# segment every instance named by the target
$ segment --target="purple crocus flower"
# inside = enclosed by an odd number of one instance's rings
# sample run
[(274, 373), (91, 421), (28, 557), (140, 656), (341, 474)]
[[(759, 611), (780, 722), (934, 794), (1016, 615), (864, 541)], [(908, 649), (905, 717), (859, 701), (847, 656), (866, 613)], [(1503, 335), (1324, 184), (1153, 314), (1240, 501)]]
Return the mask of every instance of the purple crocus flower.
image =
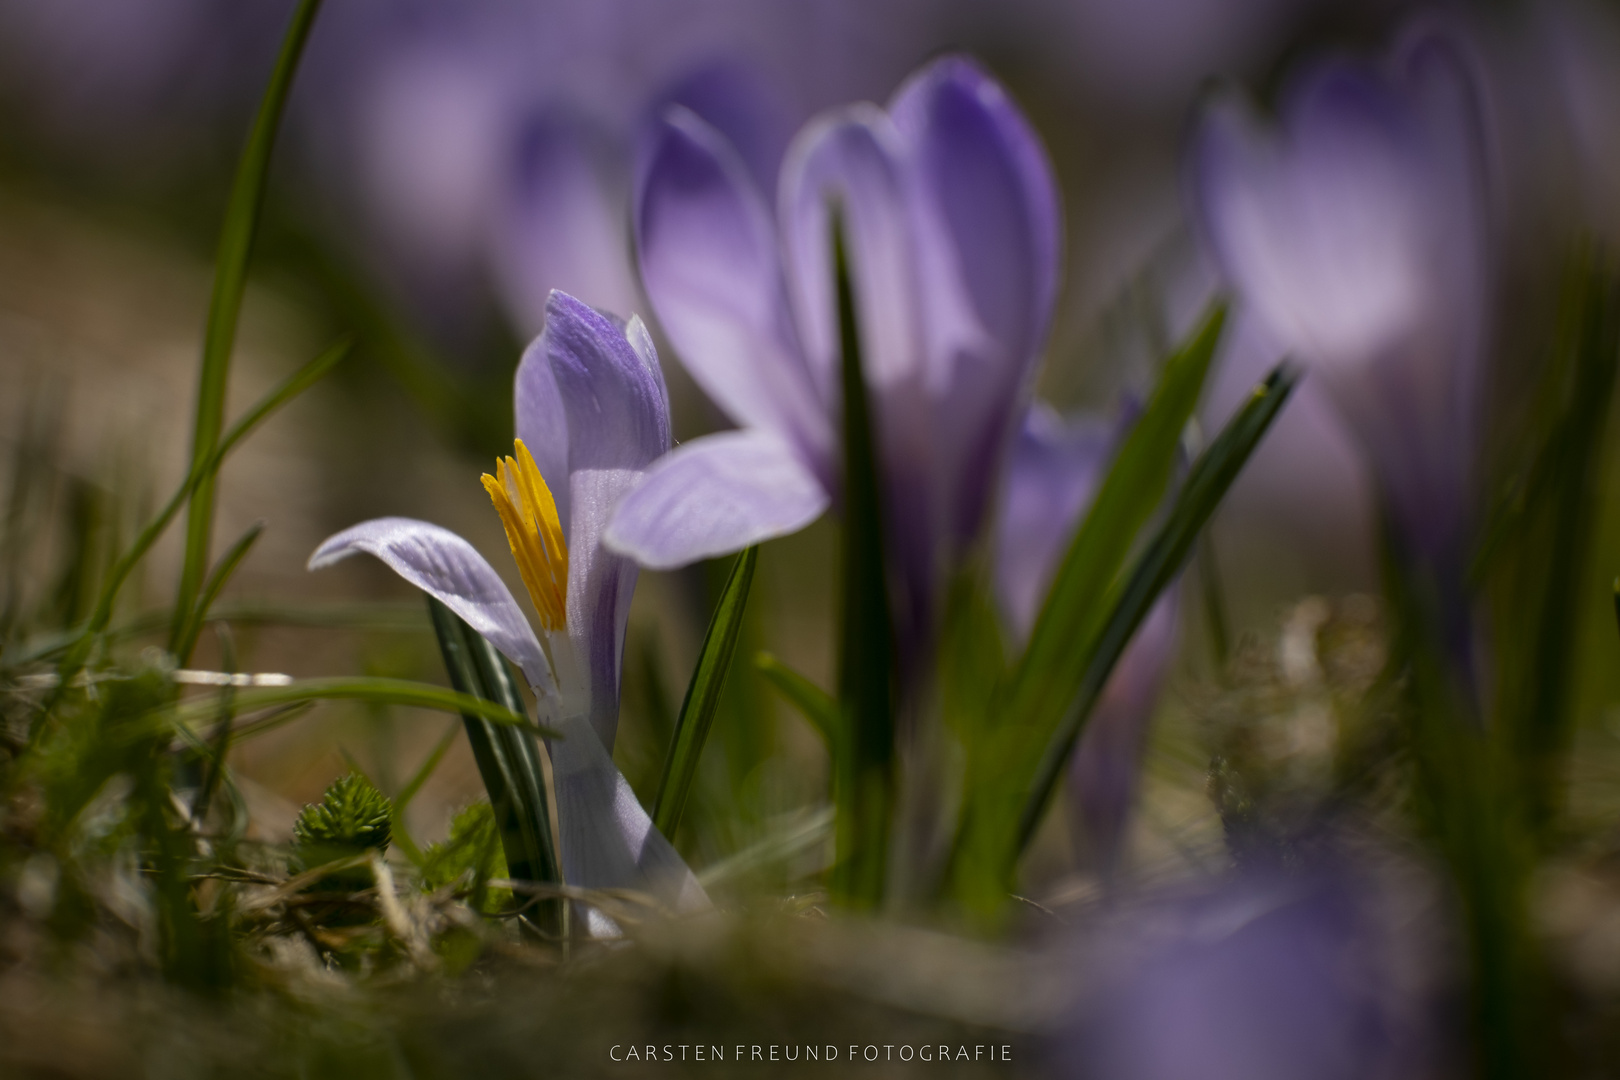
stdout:
[(1203, 896), (1158, 910), (1143, 908), (1106, 948), (1107, 956), (1087, 965), (1096, 980), (1081, 1005), (1079, 1022), (1067, 1032), (1058, 1052), (1068, 1074), (1124, 1080), (1167, 1080), (1192, 1076), (1211, 1080), (1291, 1080), (1423, 1075), (1415, 1067), (1431, 1049), (1422, 1045), (1420, 1008), (1410, 987), (1394, 979), (1389, 928), (1373, 924), (1370, 890), (1342, 869), (1290, 877), (1258, 874), (1229, 881)]
[[(565, 736), (547, 742), (553, 768), (564, 874), (569, 884), (595, 888), (634, 888), (651, 894), (677, 911), (706, 906), (708, 900), (690, 870), (653, 824), (610, 757), (617, 725), (623, 641), (638, 567), (601, 545), (603, 529), (615, 503), (670, 444), (668, 400), (654, 346), (639, 318), (624, 324), (563, 293), (551, 294), (544, 331), (523, 357), (516, 376), (516, 452), (483, 479), (502, 521), (544, 636), (539, 638), (496, 572), (464, 539), (436, 525), (399, 517), (368, 521), (327, 539), (309, 560), (313, 570), (362, 551), (380, 558), (401, 576), (444, 603), (521, 669), (539, 701), (541, 720)], [(607, 929), (598, 914), (591, 912), (592, 930)]]
[[(1003, 621), (1014, 643), (1026, 642), (1063, 557), (1085, 511), (1090, 504), (1122, 432), (1122, 424), (1067, 423), (1049, 407), (1037, 402), (1031, 407), (1012, 446), (995, 529), (994, 586)], [(1070, 797), (1088, 855), (1106, 877), (1115, 869), (1137, 789), (1150, 720), (1175, 648), (1178, 620), (1173, 588), (1156, 604), (1117, 663), (1070, 761)]]
[(776, 221), (733, 146), (689, 111), (671, 110), (655, 133), (641, 169), (636, 218), (643, 283), (659, 321), (696, 381), (740, 428), (685, 444), (654, 466), (608, 526), (609, 544), (651, 567), (671, 568), (796, 531), (819, 517), (839, 496), (839, 363), (830, 240), (830, 203), (841, 205), (851, 248), (852, 280), (880, 440), (897, 628), (912, 650), (930, 635), (938, 562), (961, 550), (979, 529), (1032, 361), (1041, 345), (1053, 301), (1061, 233), (1054, 179), (1038, 139), (1001, 87), (971, 61), (953, 56), (927, 66), (904, 84), (886, 110), (865, 103), (821, 115), (797, 136), (780, 171)]
[(1225, 97), (1206, 109), (1192, 148), (1193, 208), (1220, 268), (1279, 347), (1311, 366), (1328, 387), (1369, 463), (1404, 555), (1432, 569), (1460, 562), (1470, 518), (1478, 372), (1483, 352), (1489, 279), (1484, 134), (1474, 71), (1461, 43), (1435, 27), (1407, 34), (1381, 68), (1338, 58), (1312, 68), (1286, 93), (1278, 132), (1264, 128), (1242, 102)]

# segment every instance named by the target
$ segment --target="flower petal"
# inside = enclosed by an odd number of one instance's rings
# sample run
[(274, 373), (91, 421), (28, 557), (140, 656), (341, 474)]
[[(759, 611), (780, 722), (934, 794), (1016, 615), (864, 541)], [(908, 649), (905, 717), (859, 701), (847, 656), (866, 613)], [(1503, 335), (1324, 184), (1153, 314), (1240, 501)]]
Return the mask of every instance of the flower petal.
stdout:
[(1024, 364), (1032, 359), (1046, 330), (1055, 296), (1062, 235), (1061, 214), (1054, 175), (1039, 138), (1002, 87), (971, 60), (955, 55), (934, 62), (910, 78), (898, 91), (888, 111), (912, 148), (918, 193), (939, 232), (938, 255), (954, 270), (984, 329), (1003, 347), (1013, 363)]
[(521, 669), (538, 696), (544, 697), (555, 692), (550, 669), (531, 626), (507, 588), (491, 566), (465, 539), (442, 527), (413, 519), (390, 517), (367, 521), (330, 537), (318, 547), (307, 564), (310, 570), (323, 568), (361, 551), (379, 558), (404, 579), (441, 601)]
[(796, 321), (807, 356), (826, 394), (835, 383), (839, 348), (830, 240), (832, 204), (840, 206), (849, 245), (850, 271), (863, 338), (863, 358), (868, 379), (879, 388), (920, 374), (922, 358), (914, 267), (917, 263), (905, 200), (901, 139), (888, 117), (874, 106), (864, 105), (829, 113), (811, 122), (794, 141), (783, 167), (780, 207), (785, 264)]
[(775, 229), (765, 204), (735, 152), (715, 130), (687, 110), (673, 107), (655, 128), (638, 183), (636, 227), (643, 283), (654, 311), (689, 372), (710, 397), (737, 423), (780, 431), (815, 458), (827, 456), (831, 442), (825, 394), (802, 359), (783, 288)]
[[(583, 717), (572, 717), (557, 724), (564, 738), (548, 740), (555, 789), (564, 878), (569, 885), (591, 889), (631, 889), (647, 893), (678, 914), (710, 907), (706, 893), (669, 841), (660, 834), (598, 738), (592, 725)], [(593, 928), (603, 920), (592, 918)]]
[(1027, 639), (1081, 515), (1093, 497), (1116, 438), (1115, 430), (1100, 424), (1067, 426), (1052, 409), (1038, 402), (1031, 407), (1011, 449), (996, 530), (994, 582), (1001, 613), (1015, 641)]
[[(568, 431), (569, 549), (567, 629), (589, 680), (592, 720), (604, 744), (611, 747), (616, 729), (621, 651), (637, 569), (634, 563), (602, 547), (602, 533), (618, 500), (640, 480), (647, 466), (671, 445), (667, 393), (650, 338), (638, 319), (625, 326), (565, 294), (554, 291), (548, 304), (546, 328), (534, 349), (548, 367)], [(544, 380), (534, 378), (530, 388), (543, 388)]]
[(623, 204), (628, 195), (628, 171), (606, 134), (585, 120), (555, 108), (532, 115), (515, 139), (499, 225), (491, 234), (496, 279), (507, 311), (527, 334), (537, 334), (543, 326), (545, 304), (551, 289), (560, 289), (604, 310), (630, 311), (639, 305)]
[(950, 56), (924, 68), (901, 88), (889, 110), (910, 149), (912, 193), (919, 264), (927, 279), (922, 290), (929, 333), (930, 380), (937, 401), (932, 428), (953, 434), (939, 445), (935, 470), (942, 517), (958, 545), (966, 546), (978, 532), (1012, 432), (1023, 386), (1045, 337), (1055, 296), (1062, 228), (1055, 181), (1039, 139), (1002, 88), (971, 61)]
[(1179, 620), (1174, 585), (1160, 597), (1117, 662), (1072, 757), (1069, 770), (1071, 800), (1077, 815), (1077, 834), (1085, 837), (1094, 866), (1106, 877), (1115, 870), (1123, 853), (1126, 830), (1139, 788), (1150, 723), (1175, 649)]
[(829, 506), (828, 492), (781, 438), (763, 430), (748, 430), (708, 436), (680, 446), (655, 464), (641, 483), (620, 502), (604, 537), (609, 548), (626, 554), (650, 569), (669, 569), (733, 551), (761, 541), (797, 531), (819, 517)]

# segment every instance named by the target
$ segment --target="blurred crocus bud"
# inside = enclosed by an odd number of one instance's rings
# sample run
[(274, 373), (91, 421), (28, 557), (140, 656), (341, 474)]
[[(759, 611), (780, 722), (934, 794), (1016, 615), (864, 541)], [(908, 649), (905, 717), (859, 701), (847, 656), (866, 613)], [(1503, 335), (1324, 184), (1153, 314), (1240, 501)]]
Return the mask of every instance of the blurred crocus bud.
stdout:
[[(1027, 413), (1011, 449), (996, 531), (995, 588), (1004, 622), (1013, 640), (1021, 645), (1028, 636), (1086, 508), (1090, 505), (1125, 424), (1067, 423), (1050, 408), (1037, 402)], [(1178, 619), (1173, 587), (1156, 604), (1119, 660), (1090, 719), (1070, 764), (1070, 801), (1086, 854), (1102, 874), (1109, 876), (1117, 864), (1138, 784), (1150, 719), (1176, 646)]]
[(1067, 1075), (1127, 1080), (1344, 1080), (1415, 1075), (1417, 1014), (1409, 989), (1397, 983), (1390, 958), (1389, 928), (1378, 924), (1366, 893), (1348, 873), (1340, 872), (1294, 877), (1257, 875), (1234, 880), (1201, 897), (1168, 908), (1138, 907), (1091, 965), (1094, 980), (1081, 1000), (1079, 1021), (1065, 1033), (1058, 1055)]
[(1432, 26), (1406, 36), (1381, 67), (1338, 58), (1312, 67), (1284, 94), (1278, 126), (1263, 125), (1245, 103), (1230, 96), (1211, 103), (1202, 117), (1191, 149), (1192, 207), (1222, 273), (1278, 348), (1307, 364), (1327, 386), (1369, 464), (1403, 554), (1431, 569), (1459, 563), (1470, 520), (1477, 394), (1490, 277), (1482, 120), (1471, 61), (1456, 38)]

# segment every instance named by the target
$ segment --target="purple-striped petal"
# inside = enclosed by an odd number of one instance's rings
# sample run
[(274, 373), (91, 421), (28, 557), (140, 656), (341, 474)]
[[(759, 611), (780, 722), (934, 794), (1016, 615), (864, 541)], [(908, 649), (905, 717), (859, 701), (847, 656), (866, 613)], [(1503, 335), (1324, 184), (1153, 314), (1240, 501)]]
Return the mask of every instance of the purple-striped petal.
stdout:
[(330, 537), (318, 547), (307, 564), (313, 571), (363, 551), (380, 559), (404, 579), (442, 602), (522, 670), (532, 688), (543, 698), (555, 693), (550, 670), (535, 634), (511, 594), (489, 563), (463, 538), (439, 526), (408, 518), (388, 517), (365, 522)]
[[(549, 740), (564, 876), (569, 885), (591, 889), (630, 889), (648, 893), (675, 913), (688, 913), (710, 907), (708, 897), (681, 857), (656, 828), (588, 721), (574, 716), (558, 723), (563, 738)], [(611, 923), (594, 910), (587, 915), (593, 933), (614, 931)]]
[(997, 522), (994, 582), (1001, 614), (1015, 642), (1027, 639), (1061, 560), (1077, 527), (1082, 510), (1090, 503), (1116, 440), (1116, 429), (1100, 424), (1067, 425), (1052, 409), (1038, 402), (1031, 407), (1011, 449)]
[(932, 428), (952, 434), (938, 446), (936, 468), (943, 519), (958, 546), (968, 544), (979, 529), (1011, 435), (1024, 383), (1045, 338), (1055, 295), (1062, 231), (1055, 181), (1040, 141), (1004, 90), (970, 60), (949, 56), (915, 74), (897, 94), (889, 110), (910, 149), (913, 215), (929, 344), (930, 379), (936, 400)]
[(982, 326), (1016, 363), (1026, 363), (1041, 345), (1054, 303), (1062, 237), (1061, 215), (1054, 176), (1039, 138), (1002, 87), (971, 60), (956, 55), (934, 62), (910, 78), (898, 91), (888, 110), (913, 150), (917, 195), (940, 233), (935, 256), (946, 258), (957, 273)]
[[(591, 718), (604, 744), (611, 747), (616, 729), (621, 652), (637, 570), (634, 563), (602, 547), (602, 534), (619, 499), (639, 482), (647, 466), (670, 448), (670, 426), (667, 393), (649, 335), (638, 319), (624, 326), (566, 294), (554, 292), (548, 305), (546, 329), (534, 348), (534, 363), (546, 363), (568, 431), (569, 553), (567, 630), (590, 683)], [(522, 399), (531, 406), (539, 403), (548, 387), (542, 378), (528, 382), (535, 397)], [(520, 416), (520, 429), (533, 418)]]
[(776, 233), (766, 205), (734, 151), (719, 134), (689, 111), (674, 107), (655, 128), (639, 181), (635, 221), (643, 284), (659, 321), (693, 378), (736, 423), (778, 431), (814, 457), (826, 457), (832, 440), (824, 399), (800, 352), (783, 288)]
[(641, 483), (620, 502), (606, 533), (606, 544), (652, 569), (669, 569), (741, 549), (764, 540), (798, 531), (820, 516), (831, 502), (825, 489), (788, 444), (773, 433), (755, 429), (711, 435), (680, 446), (655, 464)]

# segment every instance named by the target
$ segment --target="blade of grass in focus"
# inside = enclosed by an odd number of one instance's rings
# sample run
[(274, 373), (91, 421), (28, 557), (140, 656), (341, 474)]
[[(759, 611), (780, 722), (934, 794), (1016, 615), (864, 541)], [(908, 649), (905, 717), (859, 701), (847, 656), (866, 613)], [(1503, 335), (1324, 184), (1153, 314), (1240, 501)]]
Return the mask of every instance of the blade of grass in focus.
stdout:
[[(239, 690), (235, 699), (238, 713), (316, 700), (354, 700), (421, 708), (450, 713), (469, 713), (496, 724), (554, 737), (558, 734), (532, 724), (524, 714), (500, 703), (431, 684), (391, 678), (354, 676), (296, 680), (280, 686), (255, 686)], [(214, 704), (188, 702), (158, 710), (159, 714), (167, 713), (175, 724), (188, 726), (213, 715)]]
[[(464, 712), (464, 726), (492, 808), (511, 878), (545, 884), (562, 884), (563, 878), (554, 838), (547, 787), (537, 745), (529, 731), (490, 723), (486, 717)], [(426, 598), (451, 682), (462, 693), (496, 703), (516, 714), (525, 711), (521, 695), (498, 652), (437, 599)], [(566, 904), (558, 898), (538, 902), (529, 918), (546, 935), (562, 938), (566, 927)]]
[(876, 908), (883, 900), (891, 820), (895, 801), (894, 646), (885, 568), (882, 502), (874, 429), (864, 374), (860, 333), (843, 226), (835, 208), (831, 236), (841, 351), (844, 505), (838, 688), (841, 736), (833, 744), (836, 857), (831, 877), (831, 892), (835, 901), (852, 908)]
[(449, 752), (459, 731), (459, 727), (453, 721), (423, 763), (392, 800), (393, 814), (393, 839), (402, 852), (419, 867), (423, 864), (424, 854), (405, 828), (404, 817), (407, 809)]
[[(222, 430), (230, 364), (247, 277), (247, 267), (262, 210), (272, 149), (297, 66), (322, 0), (302, 0), (293, 15), (233, 181), (221, 235), (199, 374), (192, 456), (193, 473), (214, 458)], [(194, 641), (183, 638), (207, 570), (214, 513), (214, 469), (203, 469), (190, 496), (185, 549), (175, 607), (175, 621), (169, 649), (185, 664)]]
[[(345, 339), (334, 344), (270, 392), (235, 424), (204, 461), (195, 466), (167, 504), (142, 530), (110, 571), (89, 621), (70, 646), (60, 667), (63, 686), (67, 684), (82, 666), (95, 644), (95, 639), (105, 631), (112, 617), (120, 590), (142, 558), (148, 553), (203, 477), (216, 470), (225, 457), (265, 420), (324, 376), (348, 353), (351, 343)], [(181, 609), (175, 608), (169, 617), (177, 622), (181, 617)]]
[(666, 838), (673, 838), (683, 812), (737, 644), (757, 559), (758, 547), (748, 547), (737, 557), (706, 633), (675, 727), (654, 805), (653, 823)]
[[(254, 524), (236, 541), (215, 566), (204, 586), (195, 608), (186, 623), (182, 635), (182, 641), (189, 643), (194, 642), (208, 616), (209, 611), (226, 584), (262, 534), (266, 522), (260, 521)], [(187, 652), (191, 651), (188, 643)]]

